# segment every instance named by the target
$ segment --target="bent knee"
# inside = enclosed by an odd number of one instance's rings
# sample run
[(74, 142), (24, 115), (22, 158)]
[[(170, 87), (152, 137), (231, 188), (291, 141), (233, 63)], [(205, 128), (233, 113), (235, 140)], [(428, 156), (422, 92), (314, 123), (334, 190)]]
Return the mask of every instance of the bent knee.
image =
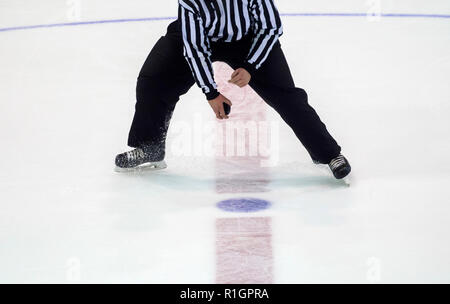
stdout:
[(144, 102), (157, 101), (166, 103), (170, 104), (175, 103), (179, 100), (180, 96), (186, 94), (192, 84), (188, 83), (179, 83), (158, 77), (139, 76), (136, 87), (136, 96), (139, 102)]
[(308, 101), (308, 95), (306, 91), (304, 89), (300, 88), (293, 87), (288, 89), (283, 90), (283, 95), (285, 102), (296, 103), (300, 102), (303, 103), (307, 103)]

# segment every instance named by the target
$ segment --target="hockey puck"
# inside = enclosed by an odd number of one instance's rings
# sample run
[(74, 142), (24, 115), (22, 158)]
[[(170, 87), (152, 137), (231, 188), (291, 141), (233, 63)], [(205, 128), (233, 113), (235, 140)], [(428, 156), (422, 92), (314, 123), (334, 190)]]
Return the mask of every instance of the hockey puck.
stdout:
[(225, 114), (228, 116), (230, 114), (231, 110), (231, 106), (225, 103), (223, 103)]

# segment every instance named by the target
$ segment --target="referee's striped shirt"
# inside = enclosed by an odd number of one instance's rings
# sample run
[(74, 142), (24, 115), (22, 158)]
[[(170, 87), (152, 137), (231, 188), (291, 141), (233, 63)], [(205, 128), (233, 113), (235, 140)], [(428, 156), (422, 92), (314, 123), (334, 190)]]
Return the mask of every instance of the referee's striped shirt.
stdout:
[(260, 68), (267, 58), (273, 47), (283, 32), (280, 16), (272, 0), (179, 0), (179, 19), (181, 23), (184, 46), (184, 54), (192, 70), (195, 79), (199, 87), (201, 87), (208, 100), (216, 98), (219, 94), (214, 79), (211, 58), (211, 42), (231, 42), (240, 40), (249, 33), (254, 36), (252, 45), (242, 67), (252, 73)]

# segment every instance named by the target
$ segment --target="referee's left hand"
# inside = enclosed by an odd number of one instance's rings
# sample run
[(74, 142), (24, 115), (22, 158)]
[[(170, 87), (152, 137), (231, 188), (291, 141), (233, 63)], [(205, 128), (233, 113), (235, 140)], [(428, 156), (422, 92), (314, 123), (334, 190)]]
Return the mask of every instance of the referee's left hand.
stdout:
[(227, 98), (221, 94), (216, 98), (208, 101), (215, 114), (217, 118), (218, 119), (222, 120), (223, 119), (227, 119), (229, 118), (224, 108), (224, 104), (228, 104), (231, 108), (232, 104), (231, 101)]
[(240, 87), (241, 88), (245, 86), (250, 82), (251, 78), (251, 76), (249, 72), (243, 68), (238, 68), (238, 69), (234, 71), (235, 72), (231, 75), (231, 79), (228, 82), (236, 85)]

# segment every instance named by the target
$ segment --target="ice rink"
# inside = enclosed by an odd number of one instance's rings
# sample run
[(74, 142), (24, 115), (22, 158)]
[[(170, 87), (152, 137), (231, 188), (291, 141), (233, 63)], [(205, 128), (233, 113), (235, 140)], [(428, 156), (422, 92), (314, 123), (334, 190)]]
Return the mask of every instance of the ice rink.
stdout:
[[(450, 283), (450, 4), (449, 0), (315, 1), (274, 0), (283, 17), (284, 33), (280, 40), (297, 85), (309, 92), (309, 100), (340, 145), (354, 169), (347, 183), (334, 180), (327, 167), (314, 165), (305, 149), (281, 119), (248, 88), (233, 88), (226, 83), (232, 71), (222, 63), (215, 63), (217, 83), (234, 104), (231, 120), (218, 123), (200, 89), (195, 86), (178, 102), (167, 141), (167, 170), (121, 174), (114, 172), (114, 157), (127, 149), (126, 141), (134, 111), (136, 78), (146, 56), (177, 13), (177, 1), (126, 0), (0, 0), (0, 283)], [(229, 132), (235, 126), (249, 134)]]

